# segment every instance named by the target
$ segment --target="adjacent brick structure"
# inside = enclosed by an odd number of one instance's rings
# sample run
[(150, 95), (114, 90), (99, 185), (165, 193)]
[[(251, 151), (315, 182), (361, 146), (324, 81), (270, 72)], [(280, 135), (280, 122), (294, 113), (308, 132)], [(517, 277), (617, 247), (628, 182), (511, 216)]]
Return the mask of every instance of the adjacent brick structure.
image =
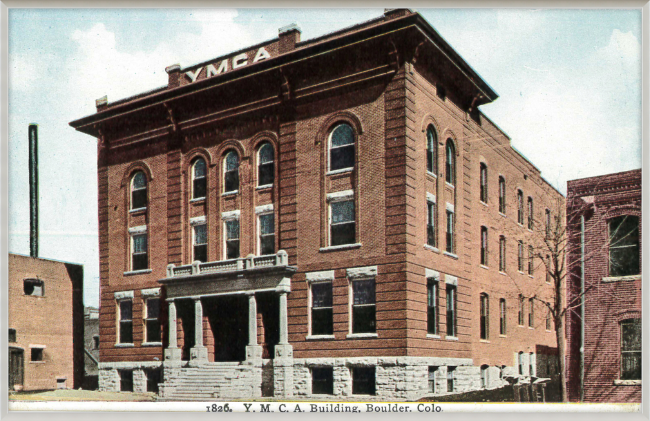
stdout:
[(61, 388), (80, 388), (84, 378), (84, 358), (83, 273), (83, 265), (41, 258), (37, 258), (9, 253), (9, 304), (8, 311), (10, 366), (10, 381), (16, 390), (41, 390)]
[[(640, 367), (638, 379), (625, 379), (623, 375), (622, 356), (622, 322), (641, 319), (641, 266), (631, 270), (632, 274), (625, 276), (619, 276), (611, 272), (610, 251), (614, 244), (610, 240), (610, 224), (618, 217), (638, 218), (638, 245), (639, 260), (641, 255), (641, 169), (569, 181), (567, 198), (568, 232), (572, 254), (568, 257), (569, 268), (574, 269), (569, 277), (567, 299), (571, 302), (579, 296), (581, 289), (580, 258), (580, 216), (584, 217), (584, 282), (586, 293), (584, 303), (584, 402), (641, 402), (641, 388)], [(581, 374), (580, 359), (581, 337), (581, 324), (580, 309), (578, 306), (567, 318), (567, 355), (569, 394), (570, 401), (580, 401)], [(638, 348), (640, 358), (640, 338)]]
[[(98, 102), (98, 113), (70, 123), (74, 128), (98, 138), (101, 284), (100, 331), (100, 389), (118, 389), (120, 372), (163, 365), (162, 397), (175, 399), (241, 396), (310, 396), (313, 367), (332, 367), (332, 397), (339, 399), (359, 390), (376, 394), (363, 399), (415, 399), (428, 393), (429, 369), (438, 394), (483, 387), (496, 387), (512, 377), (548, 376), (555, 368), (555, 333), (545, 329), (543, 309), (536, 311), (530, 326), (518, 324), (518, 296), (551, 295), (542, 270), (529, 274), (517, 270), (517, 240), (529, 244), (541, 228), (530, 229), (517, 222), (517, 189), (535, 200), (534, 220), (542, 220), (544, 210), (565, 199), (542, 178), (539, 170), (509, 145), (511, 140), (477, 109), (498, 96), (420, 15), (400, 8), (363, 24), (303, 42), (296, 27), (282, 28), (278, 39), (183, 69), (176, 65), (168, 67), (169, 86), (113, 103)], [(353, 284), (358, 280), (374, 280), (375, 332), (354, 333), (352, 319), (354, 309)], [(332, 334), (312, 334), (312, 288), (321, 281), (331, 286)], [(330, 204), (343, 200), (353, 201), (354, 240), (332, 247)], [(162, 302), (160, 316), (163, 334), (161, 343), (145, 343), (143, 290), (156, 289)], [(349, 168), (332, 170), (330, 140), (333, 130), (342, 123), (353, 131), (353, 158)], [(274, 151), (274, 183), (269, 186), (258, 186), (259, 148), (267, 142)], [(274, 214), (275, 255), (259, 257), (261, 213)], [(136, 232), (148, 237), (148, 269), (131, 271), (131, 237)], [(133, 343), (120, 344), (118, 302), (132, 300)], [(130, 211), (131, 182), (138, 171), (147, 177), (147, 207)], [(239, 220), (239, 260), (226, 260), (226, 220)], [(194, 225), (207, 225), (207, 263), (193, 263)], [(427, 284), (438, 284), (438, 331), (428, 334)], [(206, 199), (193, 199), (193, 164), (198, 157), (206, 163)], [(232, 150), (239, 156), (237, 192), (226, 192), (226, 154)], [(488, 293), (489, 336), (479, 339), (479, 294)], [(447, 291), (456, 291), (454, 331), (446, 330)], [(488, 164), (488, 202), (479, 202), (479, 167)], [(436, 167), (427, 170), (427, 130), (435, 130)], [(488, 227), (489, 260), (480, 266), (480, 226)], [(445, 253), (447, 213), (455, 218), (454, 248)], [(499, 235), (507, 236), (506, 267), (499, 273)], [(446, 183), (447, 144), (453, 145), (454, 178)], [(435, 220), (436, 245), (427, 245), (427, 220)], [(504, 177), (506, 209), (499, 210), (498, 179)], [(500, 334), (499, 300), (506, 299), (505, 334)], [(427, 201), (437, 203), (432, 218), (428, 218)], [(374, 369), (374, 385), (363, 379)]]

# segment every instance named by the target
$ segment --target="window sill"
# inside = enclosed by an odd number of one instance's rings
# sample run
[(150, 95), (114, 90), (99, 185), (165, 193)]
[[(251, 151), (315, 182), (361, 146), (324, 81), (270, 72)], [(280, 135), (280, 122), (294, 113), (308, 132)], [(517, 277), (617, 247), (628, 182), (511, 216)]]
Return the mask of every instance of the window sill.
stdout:
[(450, 187), (448, 188), (455, 190), (455, 186), (447, 181), (445, 181), (445, 182), (446, 187)]
[(30, 364), (44, 364), (47, 362), (45, 361), (30, 361)]
[(500, 274), (504, 276), (508, 276), (506, 275), (508, 274), (502, 271), (499, 271), (499, 275)]
[(377, 338), (379, 334), (375, 333), (354, 333), (346, 335), (346, 339), (353, 339), (372, 338)]
[(490, 342), (490, 340), (484, 339), (480, 339), (479, 342), (481, 343), (485, 343), (489, 344)]
[(488, 203), (485, 202), (481, 200), (479, 201), (481, 205), (485, 206), (486, 208), (489, 207)]
[(614, 380), (613, 384), (616, 386), (638, 386), (642, 385), (642, 380)]
[(362, 243), (354, 243), (352, 244), (348, 244), (333, 246), (322, 247), (318, 250), (321, 252), (324, 252), (342, 250), (360, 248), (362, 245)]
[(198, 198), (194, 198), (190, 200), (190, 203), (198, 203), (205, 202), (206, 198), (205, 197), (202, 197)]
[(152, 271), (152, 269), (142, 269), (144, 270), (128, 271), (123, 273), (123, 276), (131, 276), (135, 275), (151, 273)]
[(489, 267), (485, 265), (481, 264), (480, 263), (480, 267), (484, 269), (489, 269)]
[(500, 334), (499, 337), (502, 338), (507, 338), (507, 335)]
[(431, 251), (438, 253), (441, 251), (436, 247), (432, 246), (428, 244), (424, 244), (424, 248)]
[(132, 214), (138, 213), (142, 213), (146, 212), (147, 208), (145, 207), (141, 207), (143, 208), (138, 208), (129, 210), (129, 213)]
[(339, 174), (350, 173), (355, 169), (352, 167), (348, 168), (346, 168), (335, 170), (331, 170), (327, 171), (326, 175), (334, 175)]
[(615, 277), (604, 277), (602, 278), (602, 282), (611, 282), (628, 281), (641, 280), (641, 276), (640, 274), (638, 275), (621, 276)]
[(434, 173), (427, 170), (426, 174), (429, 176), (434, 177), (432, 178), (437, 178), (437, 175)]
[(307, 335), (305, 339), (308, 340), (330, 340), (335, 339), (335, 337), (332, 333), (332, 335)]
[(235, 191), (226, 192), (222, 193), (222, 197), (234, 196), (238, 194), (240, 192), (237, 190), (233, 190)]
[(530, 274), (527, 275), (527, 276), (532, 279), (534, 279), (534, 276)]
[(526, 273), (520, 270), (518, 270), (518, 273), (522, 275), (526, 275), (524, 274)]
[(273, 188), (273, 184), (266, 184), (268, 185), (264, 185), (258, 186), (257, 185), (256, 190), (262, 190), (269, 189)]
[(529, 326), (527, 327), (531, 330), (534, 330), (534, 327)]
[(456, 260), (458, 260), (458, 256), (455, 254), (445, 251), (443, 254), (446, 256), (450, 257)]
[(162, 342), (144, 342), (140, 344), (142, 345), (140, 346), (147, 347), (155, 347), (162, 346)]
[(28, 294), (24, 294), (23, 292), (23, 296), (26, 296), (39, 298), (43, 298), (46, 296), (42, 295)]
[(460, 339), (456, 336), (446, 336), (445, 339), (448, 340), (457, 341)]
[(134, 344), (132, 343), (119, 343), (115, 344), (115, 347), (120, 348), (129, 348), (134, 347)]
[(429, 334), (427, 333), (426, 337), (432, 339), (441, 339), (441, 336), (436, 334)]
[(501, 212), (499, 212), (499, 215), (503, 217), (507, 217), (507, 215)]

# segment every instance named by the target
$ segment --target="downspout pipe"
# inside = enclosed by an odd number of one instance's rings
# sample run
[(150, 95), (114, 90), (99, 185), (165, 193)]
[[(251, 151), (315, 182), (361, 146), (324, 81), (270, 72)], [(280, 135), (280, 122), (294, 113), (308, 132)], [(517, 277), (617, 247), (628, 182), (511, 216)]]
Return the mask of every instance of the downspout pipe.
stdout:
[(580, 311), (581, 315), (580, 332), (580, 401), (584, 403), (584, 393), (585, 349), (585, 298), (584, 294), (585, 288), (585, 219), (584, 214), (581, 217), (581, 235), (580, 239), (581, 243), (581, 266)]
[(30, 208), (30, 255), (33, 259), (38, 257), (39, 234), (38, 220), (39, 212), (39, 207), (38, 203), (39, 195), (38, 166), (38, 126), (35, 122), (28, 125), (29, 149), (29, 159), (28, 163), (29, 171), (29, 186)]

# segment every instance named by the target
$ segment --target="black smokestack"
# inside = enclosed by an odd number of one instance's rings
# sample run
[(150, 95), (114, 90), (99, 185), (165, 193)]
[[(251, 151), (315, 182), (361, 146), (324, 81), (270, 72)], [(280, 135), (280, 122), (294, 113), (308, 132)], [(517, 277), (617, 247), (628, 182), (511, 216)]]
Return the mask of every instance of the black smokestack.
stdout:
[(37, 147), (38, 139), (38, 124), (31, 123), (28, 130), (29, 136), (29, 182), (30, 204), (30, 257), (38, 257), (38, 203), (39, 193), (38, 172), (38, 151)]

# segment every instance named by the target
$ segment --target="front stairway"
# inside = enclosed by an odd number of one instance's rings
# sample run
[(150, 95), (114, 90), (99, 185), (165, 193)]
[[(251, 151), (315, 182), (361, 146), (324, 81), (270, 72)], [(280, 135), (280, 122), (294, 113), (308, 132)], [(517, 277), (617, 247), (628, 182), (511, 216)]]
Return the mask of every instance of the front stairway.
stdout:
[(204, 401), (241, 399), (254, 396), (254, 388), (261, 389), (261, 369), (253, 366), (239, 363), (216, 362), (218, 363), (205, 363), (197, 367), (164, 367), (164, 380), (160, 387), (159, 401)]

